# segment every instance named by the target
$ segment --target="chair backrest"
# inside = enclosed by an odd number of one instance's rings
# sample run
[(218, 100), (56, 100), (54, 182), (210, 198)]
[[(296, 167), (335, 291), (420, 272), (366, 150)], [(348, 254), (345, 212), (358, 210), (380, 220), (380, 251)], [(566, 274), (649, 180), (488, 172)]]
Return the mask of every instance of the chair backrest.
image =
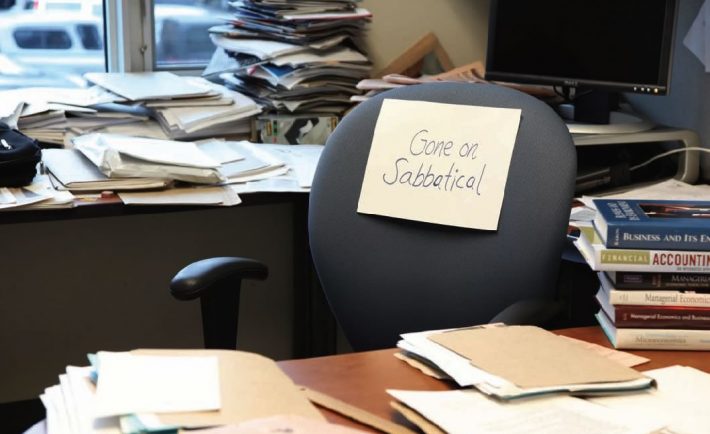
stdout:
[[(309, 233), (314, 264), (331, 308), (353, 348), (359, 350), (390, 347), (395, 344), (400, 333), (485, 323), (507, 306), (521, 299), (554, 297), (556, 278), (567, 227), (576, 170), (576, 155), (571, 137), (565, 125), (548, 105), (530, 96), (498, 85), (437, 83), (395, 89), (362, 103), (344, 118), (327, 142), (313, 181), (309, 208)], [(498, 231), (492, 232), (430, 224), (356, 213), (357, 205), (375, 126), (382, 102), (386, 98), (522, 109), (520, 125), (509, 171)]]

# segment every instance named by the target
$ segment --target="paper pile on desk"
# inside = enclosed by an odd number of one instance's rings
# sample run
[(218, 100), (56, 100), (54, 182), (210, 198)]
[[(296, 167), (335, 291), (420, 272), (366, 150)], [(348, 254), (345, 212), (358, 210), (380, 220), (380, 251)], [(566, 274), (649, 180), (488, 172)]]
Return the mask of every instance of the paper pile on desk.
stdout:
[(17, 127), (26, 134), (44, 143), (62, 146), (73, 136), (94, 132), (113, 132), (128, 128), (134, 134), (146, 133), (148, 137), (164, 139), (171, 138), (191, 139), (205, 137), (247, 135), (251, 130), (251, 119), (262, 110), (252, 99), (227, 88), (198, 77), (183, 77), (167, 72), (147, 72), (143, 73), (87, 73), (86, 78), (97, 85), (85, 89), (47, 88), (29, 88), (1, 91), (0, 98), (7, 103), (0, 112), (0, 118)]
[(110, 178), (103, 173), (77, 149), (45, 149), (42, 154), (42, 161), (49, 174), (54, 186), (58, 190), (65, 190), (77, 192), (96, 191), (113, 191), (164, 188), (169, 185), (170, 180), (157, 178), (140, 178), (136, 177), (120, 178)]
[(199, 149), (194, 143), (152, 139), (143, 139), (127, 136), (100, 134), (91, 134), (73, 138), (74, 146), (108, 177), (145, 177), (178, 180), (197, 183), (217, 183), (225, 180), (217, 170), (221, 165)]
[(568, 396), (548, 396), (522, 399), (511, 402), (500, 402), (475, 390), (474, 389), (445, 391), (418, 391), (388, 390), (389, 395), (398, 400), (391, 405), (427, 433), (467, 434), (473, 432), (483, 434), (517, 434), (521, 433), (564, 434), (575, 432), (590, 434), (648, 434), (658, 432), (666, 425), (656, 418), (635, 417), (582, 399)]
[(231, 424), (283, 414), (297, 415), (322, 422), (323, 417), (273, 361), (255, 354), (231, 351), (175, 350), (140, 350), (127, 353), (99, 353), (91, 367), (67, 367), (66, 372), (59, 377), (59, 384), (46, 389), (40, 397), (47, 411), (47, 434), (80, 433), (100, 432), (110, 434), (117, 433), (176, 432), (180, 428), (194, 428)]
[(241, 94), (198, 77), (181, 77), (168, 72), (144, 72), (140, 73), (89, 73), (85, 75), (87, 79), (135, 103), (139, 103), (151, 111), (169, 138), (186, 138), (231, 135), (249, 133), (251, 118), (261, 112), (261, 108), (251, 99)]
[(49, 179), (46, 175), (38, 174), (33, 180), (31, 184), (23, 187), (0, 187), (0, 210), (17, 210), (50, 209), (69, 208), (73, 206), (74, 195), (67, 191), (56, 191), (53, 187)]
[(641, 420), (661, 420), (666, 427), (668, 431), (677, 434), (693, 434), (710, 432), (710, 414), (707, 410), (707, 403), (710, 398), (710, 374), (701, 371), (694, 368), (682, 366), (671, 366), (669, 367), (645, 371), (644, 374), (656, 380), (658, 387), (643, 393), (624, 396), (589, 398), (591, 402), (613, 409)]
[(236, 12), (228, 24), (210, 28), (212, 40), (218, 48), (203, 75), (218, 75), (231, 87), (250, 96), (270, 110), (289, 113), (316, 111), (323, 113), (340, 113), (350, 106), (350, 96), (359, 93), (354, 84), (369, 75), (370, 63), (359, 47), (359, 40), (371, 15), (366, 9), (356, 7), (357, 2), (316, 0), (306, 1), (243, 0), (232, 2)]
[(431, 331), (404, 334), (398, 344), (399, 348), (427, 361), (447, 374), (461, 387), (475, 387), (483, 393), (505, 400), (543, 394), (564, 392), (575, 395), (614, 393), (647, 389), (653, 386), (653, 380), (640, 374), (634, 370), (597, 354), (592, 351), (569, 342), (564, 338), (536, 327), (526, 326), (505, 326), (499, 325), (440, 331)]

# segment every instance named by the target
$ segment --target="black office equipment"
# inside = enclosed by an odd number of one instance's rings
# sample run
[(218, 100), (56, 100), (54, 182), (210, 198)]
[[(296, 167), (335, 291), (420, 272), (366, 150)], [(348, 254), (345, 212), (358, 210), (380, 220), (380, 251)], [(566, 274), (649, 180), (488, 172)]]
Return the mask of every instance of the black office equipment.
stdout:
[(16, 129), (11, 128), (7, 124), (0, 122), (0, 187), (18, 187), (28, 185), (31, 183), (37, 172), (37, 165), (41, 158), (41, 149), (37, 141), (27, 136)]
[(670, 71), (677, 0), (608, 0), (596, 1), (574, 0), (550, 0), (542, 2), (526, 2), (514, 0), (492, 0), (491, 5), (486, 72), (486, 78), (492, 80), (561, 86), (566, 97), (571, 98), (574, 90), (574, 121), (594, 123), (609, 123), (609, 107), (613, 108), (620, 91), (654, 95), (664, 95), (669, 91)]
[[(358, 106), (343, 119), (327, 142), (313, 182), (309, 213), (310, 244), (316, 269), (331, 307), (353, 348), (359, 350), (390, 347), (396, 344), (399, 333), (470, 325), (491, 320), (513, 323), (544, 323), (554, 312), (555, 281), (565, 237), (574, 185), (576, 156), (570, 135), (562, 121), (549, 106), (525, 94), (495, 85), (438, 83), (397, 89), (382, 94)], [(358, 200), (374, 130), (382, 102), (386, 98), (522, 109), (522, 116), (508, 176), (498, 230), (489, 232), (416, 222), (357, 213)]]

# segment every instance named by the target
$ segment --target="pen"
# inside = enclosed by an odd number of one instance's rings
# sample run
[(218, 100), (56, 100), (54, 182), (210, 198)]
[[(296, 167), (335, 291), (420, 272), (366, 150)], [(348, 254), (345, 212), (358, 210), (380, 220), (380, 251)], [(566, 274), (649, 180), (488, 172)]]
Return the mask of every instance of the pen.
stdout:
[(0, 142), (4, 148), (8, 150), (12, 150), (13, 149), (8, 143), (5, 139), (0, 139)]

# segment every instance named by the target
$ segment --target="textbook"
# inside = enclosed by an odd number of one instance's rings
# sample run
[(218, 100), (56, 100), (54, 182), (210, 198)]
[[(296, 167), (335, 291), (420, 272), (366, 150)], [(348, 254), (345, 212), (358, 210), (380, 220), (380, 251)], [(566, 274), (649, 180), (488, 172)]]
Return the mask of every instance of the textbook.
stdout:
[(622, 200), (594, 199), (598, 211), (593, 223), (607, 247), (613, 247), (635, 249), (654, 249), (704, 251), (710, 251), (710, 201), (645, 200), (636, 200), (626, 199)]
[(616, 289), (691, 289), (697, 292), (710, 292), (710, 274), (692, 273), (667, 273), (618, 271), (605, 273)]
[(640, 328), (617, 328), (601, 309), (595, 316), (605, 334), (615, 348), (620, 349), (676, 350), (699, 350), (703, 351), (710, 350), (710, 330), (686, 329), (662, 329)]
[(592, 227), (580, 227), (580, 236), (574, 243), (592, 269), (596, 271), (630, 271), (653, 272), (681, 272), (704, 273), (710, 272), (710, 251), (649, 250), (645, 249), (632, 249), (606, 248)]
[(617, 327), (624, 328), (633, 328), (710, 329), (710, 307), (697, 307), (662, 305), (612, 305), (608, 299), (608, 295), (601, 288), (595, 296), (602, 310)]
[(700, 293), (690, 290), (686, 291), (680, 290), (621, 290), (614, 287), (604, 273), (598, 273), (601, 284), (600, 288), (604, 291), (606, 299), (614, 306), (623, 305), (675, 306), (698, 307), (710, 307), (710, 294), (706, 293)]

